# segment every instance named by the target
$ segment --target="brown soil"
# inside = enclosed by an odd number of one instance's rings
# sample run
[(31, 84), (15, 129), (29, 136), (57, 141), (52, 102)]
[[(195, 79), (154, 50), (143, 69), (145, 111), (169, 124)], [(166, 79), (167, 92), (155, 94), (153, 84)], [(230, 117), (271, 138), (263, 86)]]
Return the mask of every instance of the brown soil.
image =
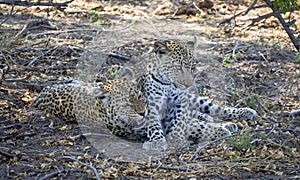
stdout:
[[(291, 116), (291, 111), (300, 109), (299, 60), (296, 59), (296, 51), (282, 27), (276, 18), (272, 17), (246, 28), (252, 19), (269, 12), (268, 8), (255, 9), (227, 24), (218, 27), (219, 22), (248, 7), (251, 1), (214, 1), (213, 6), (209, 4), (196, 4), (197, 8), (190, 2), (157, 0), (153, 1), (87, 1), (73, 1), (63, 13), (52, 7), (32, 7), (28, 8), (16, 6), (11, 17), (1, 26), (0, 33), (0, 111), (0, 179), (47, 179), (51, 178), (72, 179), (95, 179), (97, 174), (104, 179), (112, 178), (127, 179), (187, 179), (191, 178), (246, 179), (295, 179), (299, 178), (300, 150), (299, 143), (300, 123), (299, 117)], [(218, 103), (239, 107), (249, 106), (258, 112), (258, 117), (252, 122), (236, 122), (242, 127), (239, 135), (207, 144), (192, 145), (189, 149), (175, 150), (149, 158), (150, 154), (141, 151), (141, 144), (130, 142), (107, 135), (81, 136), (82, 131), (76, 122), (66, 122), (58, 118), (30, 108), (30, 103), (44, 86), (65, 82), (71, 79), (83, 80), (88, 70), (95, 72), (98, 67), (83, 66), (78, 70), (76, 65), (90, 61), (99, 62), (99, 67), (109, 52), (115, 51), (137, 58), (143, 53), (147, 51), (150, 44), (157, 39), (169, 38), (187, 40), (195, 36), (198, 40), (197, 55), (199, 62), (198, 68), (198, 86), (204, 95), (208, 95)], [(8, 16), (11, 6), (7, 5), (0, 5), (0, 23)], [(296, 25), (300, 28), (300, 11), (292, 13), (292, 18), (296, 19)], [(136, 157), (135, 153), (140, 153), (143, 157)], [(294, 34), (300, 34), (299, 30), (295, 29)]]

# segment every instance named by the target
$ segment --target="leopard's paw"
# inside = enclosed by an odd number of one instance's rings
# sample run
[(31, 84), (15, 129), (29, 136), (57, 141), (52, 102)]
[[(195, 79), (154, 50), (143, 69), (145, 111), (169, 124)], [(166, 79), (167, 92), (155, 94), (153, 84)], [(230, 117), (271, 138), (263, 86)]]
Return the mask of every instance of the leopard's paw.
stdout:
[(143, 143), (143, 149), (148, 150), (160, 151), (164, 151), (167, 150), (168, 146), (167, 142), (165, 138), (161, 138), (163, 139), (154, 140), (150, 140)]
[(238, 131), (239, 128), (237, 124), (230, 122), (226, 122), (221, 126), (227, 130), (229, 130), (230, 134), (231, 133), (239, 132)]
[(188, 140), (186, 139), (184, 135), (174, 134), (172, 132), (168, 134), (167, 137), (169, 143), (174, 147), (188, 147), (190, 145)]
[(238, 119), (241, 120), (252, 120), (257, 114), (258, 113), (254, 110), (250, 108), (239, 108), (238, 113)]

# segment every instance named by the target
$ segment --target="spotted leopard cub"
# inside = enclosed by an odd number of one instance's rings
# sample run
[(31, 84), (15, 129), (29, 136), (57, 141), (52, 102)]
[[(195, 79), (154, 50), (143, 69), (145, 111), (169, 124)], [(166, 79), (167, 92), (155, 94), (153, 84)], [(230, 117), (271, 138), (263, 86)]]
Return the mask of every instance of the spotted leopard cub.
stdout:
[(218, 116), (224, 119), (233, 119), (246, 120), (251, 119), (256, 115), (255, 111), (249, 108), (223, 108), (214, 104), (210, 101), (196, 94), (191, 93), (189, 89), (193, 86), (193, 71), (195, 63), (194, 54), (195, 41), (191, 41), (183, 43), (168, 40), (154, 43), (154, 47), (155, 55), (148, 67), (147, 72), (139, 77), (137, 81), (147, 100), (148, 106), (148, 114), (144, 117), (147, 124), (146, 129), (148, 140), (143, 145), (143, 149), (152, 150), (163, 151), (167, 149), (169, 144), (173, 144), (180, 147), (189, 145), (189, 139), (207, 140), (222, 136), (229, 133), (229, 129), (237, 129), (232, 123), (216, 123), (210, 115)]
[(136, 87), (129, 78), (121, 78), (123, 79), (109, 80), (104, 83), (100, 82), (96, 84), (90, 83), (77, 82), (66, 84), (47, 87), (39, 94), (31, 106), (60, 117), (66, 120), (76, 120), (82, 125), (100, 128), (103, 130), (108, 130), (114, 134), (123, 137), (134, 135), (134, 128), (141, 126), (144, 121), (143, 119), (147, 108), (147, 104), (142, 94)]

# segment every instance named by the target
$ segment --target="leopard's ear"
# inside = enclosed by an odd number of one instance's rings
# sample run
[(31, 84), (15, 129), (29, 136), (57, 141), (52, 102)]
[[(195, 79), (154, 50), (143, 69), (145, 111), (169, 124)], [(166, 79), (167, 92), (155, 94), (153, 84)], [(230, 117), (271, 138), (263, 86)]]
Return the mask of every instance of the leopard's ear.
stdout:
[(157, 54), (167, 54), (168, 52), (168, 48), (165, 43), (160, 41), (156, 41), (154, 44), (154, 52)]
[(135, 78), (135, 74), (131, 68), (126, 66), (123, 66), (122, 73), (123, 76), (121, 77), (124, 79), (130, 80)]

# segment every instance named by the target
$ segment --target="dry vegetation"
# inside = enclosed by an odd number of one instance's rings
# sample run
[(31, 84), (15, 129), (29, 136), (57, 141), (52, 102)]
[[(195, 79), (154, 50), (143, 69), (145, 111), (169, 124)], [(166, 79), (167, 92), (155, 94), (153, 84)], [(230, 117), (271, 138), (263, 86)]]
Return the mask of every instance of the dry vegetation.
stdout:
[[(212, 4), (208, 3), (180, 3), (162, 0), (148, 1), (86, 1), (73, 1), (63, 12), (53, 7), (29, 7), (16, 6), (10, 15), (11, 5), (0, 5), (0, 23), (9, 17), (0, 27), (0, 111), (0, 179), (47, 179), (51, 178), (74, 179), (116, 178), (123, 179), (187, 179), (193, 177), (198, 178), (239, 179), (255, 178), (272, 179), (283, 178), (298, 179), (300, 170), (300, 121), (299, 117), (300, 101), (300, 58), (277, 19), (272, 17), (249, 26), (255, 18), (270, 11), (267, 7), (250, 11), (248, 15), (237, 17), (234, 21), (218, 26), (219, 22), (246, 8), (251, 1), (216, 1)], [(107, 54), (115, 50), (124, 54), (139, 57), (155, 39), (168, 38), (188, 39), (194, 36), (198, 38), (197, 56), (199, 63), (198, 88), (218, 102), (237, 107), (248, 106), (258, 111), (259, 116), (253, 122), (237, 122), (242, 128), (241, 132), (230, 137), (217, 140), (209, 143), (192, 146), (188, 149), (169, 152), (158, 160), (148, 158), (140, 159), (115, 157), (119, 149), (111, 149), (112, 153), (102, 151), (84, 136), (76, 122), (65, 122), (59, 118), (30, 109), (30, 104), (39, 91), (45, 86), (65, 82), (70, 79), (83, 77), (82, 71), (78, 74), (77, 64), (93, 59), (101, 63)], [(300, 28), (300, 15), (297, 11), (292, 14), (292, 18), (297, 19), (296, 25)], [(133, 156), (134, 150), (129, 148), (125, 153)], [(294, 34), (300, 34), (299, 30), (294, 29)]]

